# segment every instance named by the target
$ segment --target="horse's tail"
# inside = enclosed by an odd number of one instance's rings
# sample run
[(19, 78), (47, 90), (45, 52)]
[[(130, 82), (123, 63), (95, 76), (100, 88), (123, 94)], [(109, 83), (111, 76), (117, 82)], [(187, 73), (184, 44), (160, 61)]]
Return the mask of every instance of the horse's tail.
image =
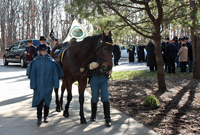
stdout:
[(55, 50), (61, 48), (63, 44), (62, 43), (60, 44), (55, 45), (50, 53), (50, 55), (53, 59), (54, 58), (54, 54)]

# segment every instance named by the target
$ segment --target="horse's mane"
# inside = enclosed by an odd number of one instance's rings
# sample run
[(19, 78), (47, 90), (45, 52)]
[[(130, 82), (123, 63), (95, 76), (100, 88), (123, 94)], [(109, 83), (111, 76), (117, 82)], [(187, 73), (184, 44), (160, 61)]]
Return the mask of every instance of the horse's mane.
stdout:
[(92, 36), (89, 36), (85, 38), (81, 41), (80, 42), (84, 43), (96, 38), (100, 38), (102, 36), (100, 35), (96, 35)]

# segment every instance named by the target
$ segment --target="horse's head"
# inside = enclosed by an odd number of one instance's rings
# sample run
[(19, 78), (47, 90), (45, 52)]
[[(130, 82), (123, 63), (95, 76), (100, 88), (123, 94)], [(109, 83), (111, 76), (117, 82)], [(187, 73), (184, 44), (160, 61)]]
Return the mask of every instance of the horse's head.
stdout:
[(96, 55), (101, 62), (103, 66), (103, 69), (107, 71), (110, 71), (111, 70), (113, 65), (112, 62), (112, 56), (113, 48), (112, 44), (113, 44), (111, 36), (111, 30), (107, 36), (103, 31), (103, 33), (102, 37), (98, 40), (98, 45), (96, 51)]

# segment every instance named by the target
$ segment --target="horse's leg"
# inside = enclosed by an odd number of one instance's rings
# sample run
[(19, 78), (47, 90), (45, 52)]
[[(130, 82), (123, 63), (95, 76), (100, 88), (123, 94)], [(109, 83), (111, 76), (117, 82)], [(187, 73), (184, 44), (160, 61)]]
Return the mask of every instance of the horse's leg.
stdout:
[(72, 87), (72, 83), (69, 83), (69, 81), (65, 81), (65, 85), (67, 89), (67, 104), (65, 106), (65, 110), (63, 112), (63, 116), (67, 118), (68, 116), (69, 118), (69, 110), (68, 112), (69, 108), (69, 105), (72, 99), (72, 91), (71, 93)]
[(80, 114), (79, 114), (81, 118), (80, 120), (81, 124), (87, 124), (87, 122), (84, 116), (83, 106), (84, 100), (84, 93), (86, 86), (87, 82), (87, 78), (81, 78), (78, 85), (79, 86), (78, 90), (79, 88), (79, 96), (80, 110)]
[(54, 88), (56, 100), (55, 99), (56, 105), (56, 111), (59, 112), (61, 111), (60, 106), (60, 104), (58, 92), (59, 89), (58, 88)]
[(63, 105), (62, 107), (63, 103), (63, 97), (65, 89), (64, 83), (62, 83), (61, 90), (60, 105), (62, 111), (63, 109)]

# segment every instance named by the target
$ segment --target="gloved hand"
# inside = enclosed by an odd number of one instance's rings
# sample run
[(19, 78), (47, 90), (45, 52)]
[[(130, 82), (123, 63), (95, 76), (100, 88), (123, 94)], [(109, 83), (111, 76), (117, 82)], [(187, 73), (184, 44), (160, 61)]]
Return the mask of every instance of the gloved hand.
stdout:
[(100, 66), (99, 65), (97, 62), (93, 62), (89, 64), (89, 69), (92, 70)]
[(26, 56), (27, 52), (27, 51), (25, 51), (24, 53)]
[(109, 72), (109, 77), (112, 73), (112, 68)]

